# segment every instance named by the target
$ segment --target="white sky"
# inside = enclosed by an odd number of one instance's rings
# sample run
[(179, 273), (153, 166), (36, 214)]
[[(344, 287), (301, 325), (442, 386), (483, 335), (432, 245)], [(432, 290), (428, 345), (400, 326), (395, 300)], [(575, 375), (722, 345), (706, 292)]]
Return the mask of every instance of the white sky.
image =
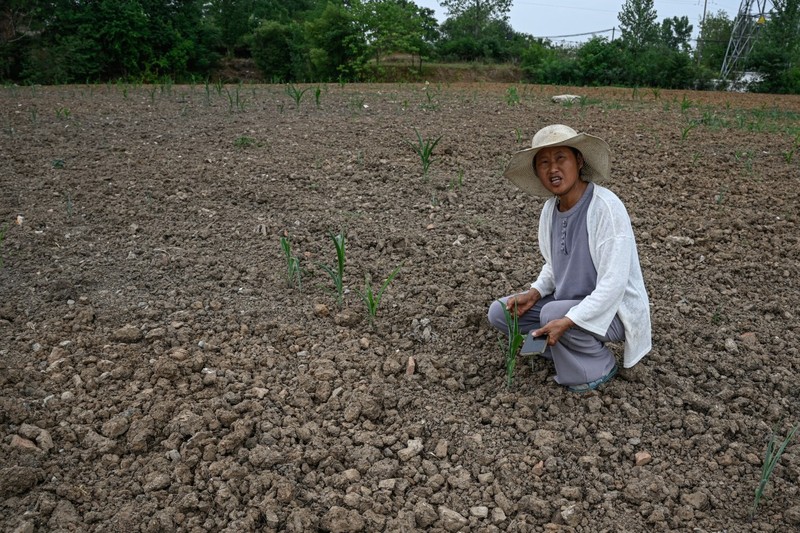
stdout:
[[(619, 36), (619, 22), (617, 16), (624, 4), (624, 0), (514, 0), (509, 14), (511, 26), (517, 31), (539, 37), (550, 37), (595, 32), (600, 36), (612, 39), (612, 31), (602, 32), (615, 27), (614, 38)], [(686, 16), (693, 27), (693, 38), (697, 37), (705, 3), (707, 13), (715, 14), (723, 9), (731, 20), (736, 19), (742, 0), (655, 0), (654, 4), (659, 24), (664, 18)], [(440, 7), (436, 0), (414, 0), (417, 5), (434, 9), (440, 23), (446, 19), (446, 11)], [(592, 36), (584, 35), (574, 37), (550, 39), (554, 42), (566, 41), (575, 42), (583, 42)]]

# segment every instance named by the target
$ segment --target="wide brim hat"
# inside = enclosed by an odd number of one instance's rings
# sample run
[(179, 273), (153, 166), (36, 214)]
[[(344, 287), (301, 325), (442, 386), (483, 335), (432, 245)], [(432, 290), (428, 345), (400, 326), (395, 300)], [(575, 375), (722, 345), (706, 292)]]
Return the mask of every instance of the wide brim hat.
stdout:
[(531, 148), (524, 149), (515, 153), (505, 170), (503, 175), (522, 190), (535, 196), (546, 197), (552, 196), (551, 192), (544, 187), (534, 170), (533, 162), (536, 155), (542, 148), (558, 146), (567, 146), (579, 150), (583, 156), (584, 164), (581, 170), (581, 178), (585, 181), (603, 182), (610, 180), (610, 149), (608, 144), (601, 138), (585, 133), (579, 133), (565, 125), (557, 124), (544, 127), (533, 136)]

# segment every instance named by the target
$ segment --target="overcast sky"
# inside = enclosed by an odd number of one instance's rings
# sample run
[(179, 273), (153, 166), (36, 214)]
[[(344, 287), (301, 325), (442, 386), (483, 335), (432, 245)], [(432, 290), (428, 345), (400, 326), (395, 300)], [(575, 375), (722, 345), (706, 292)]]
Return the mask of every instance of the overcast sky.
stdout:
[[(617, 16), (624, 4), (624, 0), (514, 0), (510, 13), (510, 22), (514, 30), (538, 37), (550, 37), (553, 42), (564, 41), (582, 42), (590, 38), (592, 33), (611, 39), (612, 35), (611, 28), (617, 28), (612, 36), (619, 37), (619, 22)], [(741, 0), (655, 0), (654, 4), (659, 23), (665, 18), (687, 16), (694, 29), (694, 38), (696, 38), (705, 5), (708, 13), (716, 13), (720, 10), (724, 10), (730, 19), (734, 19), (740, 8)], [(434, 9), (439, 22), (445, 21), (446, 13), (435, 0), (414, 0), (417, 5)], [(585, 33), (591, 34), (560, 39), (552, 37)], [(752, 2), (754, 9), (757, 2)]]

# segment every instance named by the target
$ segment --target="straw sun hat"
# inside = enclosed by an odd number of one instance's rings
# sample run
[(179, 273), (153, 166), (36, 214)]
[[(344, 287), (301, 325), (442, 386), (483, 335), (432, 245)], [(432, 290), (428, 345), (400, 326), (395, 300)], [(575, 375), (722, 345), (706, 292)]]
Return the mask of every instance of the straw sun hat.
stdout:
[(584, 133), (578, 133), (573, 129), (564, 125), (557, 124), (544, 127), (533, 136), (531, 148), (515, 152), (503, 175), (521, 189), (535, 196), (548, 197), (553, 195), (543, 185), (535, 173), (533, 165), (534, 158), (540, 149), (555, 146), (567, 146), (575, 148), (583, 154), (584, 164), (581, 170), (581, 178), (585, 181), (603, 182), (610, 179), (610, 149), (607, 143), (598, 137)]

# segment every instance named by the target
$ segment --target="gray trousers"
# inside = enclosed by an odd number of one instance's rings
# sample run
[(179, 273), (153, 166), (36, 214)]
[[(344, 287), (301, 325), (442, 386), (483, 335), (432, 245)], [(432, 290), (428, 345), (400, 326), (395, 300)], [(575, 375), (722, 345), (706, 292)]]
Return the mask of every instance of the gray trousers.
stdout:
[[(615, 316), (605, 336), (598, 336), (576, 326), (566, 331), (555, 345), (547, 348), (543, 354), (544, 357), (553, 361), (556, 373), (554, 378), (557, 383), (567, 386), (589, 383), (606, 375), (616, 365), (613, 353), (605, 346), (606, 342), (624, 342), (624, 328), (618, 316)], [(526, 334), (555, 319), (563, 318), (569, 310), (580, 302), (579, 300), (555, 300), (551, 295), (540, 299), (529, 311), (519, 317), (519, 326), (521, 334)], [(488, 320), (493, 326), (507, 336), (508, 330), (503, 311), (503, 307), (511, 295), (492, 302), (488, 311)]]

